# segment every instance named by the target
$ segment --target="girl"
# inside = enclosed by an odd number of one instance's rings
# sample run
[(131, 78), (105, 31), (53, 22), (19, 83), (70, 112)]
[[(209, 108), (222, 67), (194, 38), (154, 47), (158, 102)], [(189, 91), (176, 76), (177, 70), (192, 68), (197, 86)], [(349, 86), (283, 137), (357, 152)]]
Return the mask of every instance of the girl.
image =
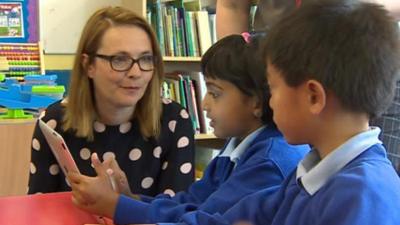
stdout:
[[(205, 171), (203, 178), (191, 185), (186, 192), (180, 192), (172, 196), (165, 194), (153, 198), (145, 196), (133, 195), (129, 193), (120, 194), (113, 191), (107, 176), (107, 165), (94, 160), (95, 167), (98, 172), (98, 177), (94, 178), (73, 174), (69, 176), (73, 191), (73, 202), (79, 207), (94, 213), (114, 218), (115, 224), (170, 222), (176, 222), (187, 214), (216, 213), (223, 213), (234, 204), (244, 197), (258, 190), (269, 188), (273, 192), (292, 171), (300, 160), (309, 151), (309, 146), (291, 146), (285, 141), (273, 122), (272, 117), (272, 112), (268, 105), (269, 95), (267, 88), (265, 74), (265, 65), (255, 53), (258, 46), (258, 38), (253, 38), (248, 33), (241, 35), (232, 35), (222, 39), (210, 48), (203, 57), (201, 64), (208, 91), (203, 101), (203, 106), (209, 117), (216, 136), (229, 139), (223, 150), (209, 165)], [(112, 166), (120, 190), (126, 190), (121, 183), (118, 166)]]

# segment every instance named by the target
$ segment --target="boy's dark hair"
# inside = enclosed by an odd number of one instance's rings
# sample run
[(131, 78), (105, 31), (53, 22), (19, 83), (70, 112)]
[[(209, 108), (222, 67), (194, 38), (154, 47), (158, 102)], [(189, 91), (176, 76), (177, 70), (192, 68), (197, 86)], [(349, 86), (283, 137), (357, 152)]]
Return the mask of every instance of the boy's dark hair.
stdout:
[(355, 112), (367, 113), (371, 117), (378, 116), (393, 98), (395, 81), (399, 71), (399, 28), (397, 24), (383, 7), (372, 3), (363, 3), (359, 1), (333, 0), (321, 0), (303, 5), (298, 9), (285, 17), (269, 31), (264, 51), (264, 57), (282, 73), (283, 78), (289, 86), (297, 86), (309, 79), (313, 79), (319, 81), (327, 91), (332, 91), (344, 107)]
[(229, 82), (236, 86), (241, 92), (249, 96), (257, 96), (260, 101), (261, 101), (263, 109), (262, 121), (266, 124), (274, 124), (272, 118), (272, 111), (268, 105), (270, 94), (265, 76), (266, 72), (265, 63), (260, 54), (259, 47), (263, 35), (255, 34), (250, 36), (250, 43), (246, 42), (242, 35), (231, 35), (223, 38), (213, 45), (203, 56), (201, 62), (201, 68), (205, 77), (224, 80)]

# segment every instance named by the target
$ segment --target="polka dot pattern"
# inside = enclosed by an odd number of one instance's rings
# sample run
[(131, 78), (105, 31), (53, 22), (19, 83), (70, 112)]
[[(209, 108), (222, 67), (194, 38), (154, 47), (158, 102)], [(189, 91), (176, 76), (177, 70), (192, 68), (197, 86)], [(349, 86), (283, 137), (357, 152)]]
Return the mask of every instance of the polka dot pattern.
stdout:
[(176, 120), (173, 120), (168, 123), (168, 128), (169, 126), (170, 131), (174, 133), (175, 131), (176, 126), (177, 122)]
[(49, 171), (51, 175), (55, 175), (59, 174), (60, 168), (58, 165), (59, 164), (54, 164), (50, 166)]
[[(101, 119), (93, 122), (92, 126), (94, 137), (93, 141), (78, 137), (72, 132), (64, 132), (61, 127), (64, 110), (64, 106), (59, 102), (49, 106), (45, 112), (45, 121), (63, 136), (82, 174), (95, 174), (91, 164), (91, 155), (96, 151), (101, 161), (116, 157), (120, 166), (126, 173), (130, 187), (136, 193), (153, 196), (159, 193), (164, 193), (173, 196), (180, 190), (186, 189), (193, 180), (192, 176), (186, 175), (194, 172), (193, 149), (192, 137), (193, 129), (189, 114), (178, 104), (165, 98), (162, 103), (162, 112), (160, 132), (160, 138), (146, 138), (140, 134), (140, 121), (135, 119), (125, 123), (111, 126), (101, 123)], [(62, 169), (56, 162), (43, 135), (39, 132), (34, 134), (31, 140), (32, 152), (32, 161), (29, 165), (30, 174), (29, 193), (56, 191), (70, 191), (70, 185), (62, 173)]]
[(32, 162), (30, 164), (30, 172), (31, 174), (35, 174), (37, 171), (35, 164)]
[(143, 189), (147, 189), (151, 187), (154, 182), (154, 179), (150, 177), (147, 177), (143, 179), (141, 183), (141, 185)]
[(115, 154), (112, 152), (107, 152), (103, 154), (103, 159), (104, 161), (112, 158), (115, 158)]
[(183, 148), (188, 146), (189, 144), (189, 139), (185, 136), (183, 137), (182, 137), (178, 140), (177, 147), (179, 148)]
[(159, 146), (157, 147), (153, 150), (153, 156), (156, 158), (160, 158), (162, 151), (161, 147)]
[(129, 122), (122, 124), (119, 126), (119, 131), (123, 134), (128, 133), (130, 131), (132, 124)]
[(142, 155), (142, 151), (140, 150), (141, 149), (135, 148), (131, 150), (129, 154), (129, 156), (130, 160), (135, 161), (140, 159)]
[(91, 153), (91, 151), (87, 148), (82, 148), (80, 151), (80, 156), (83, 160), (87, 160), (90, 159)]
[(184, 119), (188, 119), (189, 117), (189, 115), (185, 109), (182, 109), (180, 113), (181, 117)]
[(168, 162), (164, 162), (162, 165), (162, 170), (166, 170), (168, 166)]
[(184, 174), (188, 174), (191, 170), (192, 168), (192, 164), (190, 163), (183, 163), (185, 164), (181, 165), (180, 170), (180, 172)]
[(57, 123), (57, 121), (53, 119), (49, 120), (46, 124), (53, 129), (56, 129)]
[(164, 192), (164, 194), (167, 194), (171, 196), (171, 197), (175, 196), (175, 192), (171, 189), (166, 189)]
[(97, 121), (95, 121), (94, 124), (94, 130), (99, 133), (101, 133), (105, 131), (106, 127), (104, 124)]
[(33, 138), (32, 143), (32, 148), (37, 151), (40, 151), (40, 146), (41, 148), (40, 143), (36, 138)]

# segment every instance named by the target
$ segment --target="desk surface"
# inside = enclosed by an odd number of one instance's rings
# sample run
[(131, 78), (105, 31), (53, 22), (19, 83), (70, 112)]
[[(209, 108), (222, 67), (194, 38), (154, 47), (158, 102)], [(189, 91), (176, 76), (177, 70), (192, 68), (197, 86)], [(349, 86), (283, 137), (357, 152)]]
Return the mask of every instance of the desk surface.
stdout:
[(34, 225), (73, 225), (94, 224), (98, 223), (96, 218), (92, 215), (74, 206), (71, 200), (71, 192), (61, 192), (59, 193), (39, 194), (22, 196), (6, 197), (0, 198), (0, 224), (27, 225), (25, 224)]

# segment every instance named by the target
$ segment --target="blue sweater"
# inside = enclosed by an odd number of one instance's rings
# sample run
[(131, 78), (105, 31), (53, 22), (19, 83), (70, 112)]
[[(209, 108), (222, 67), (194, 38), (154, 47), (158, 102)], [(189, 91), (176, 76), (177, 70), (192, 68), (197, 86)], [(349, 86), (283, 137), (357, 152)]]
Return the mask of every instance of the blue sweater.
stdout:
[[(326, 181), (299, 178), (299, 169), (284, 182), (278, 192), (271, 195), (271, 190), (265, 189), (254, 194), (247, 196), (223, 215), (217, 214), (212, 215), (205, 213), (197, 214), (188, 214), (183, 217), (182, 223), (187, 224), (217, 225), (228, 224), (244, 220), (249, 221), (254, 225), (370, 225), (400, 225), (400, 180), (390, 162), (386, 157), (385, 148), (378, 143), (369, 147), (341, 168), (340, 161), (331, 160), (334, 164), (329, 165), (330, 169), (336, 167), (340, 170), (329, 175)], [(320, 174), (316, 171), (312, 176), (321, 178)], [(319, 166), (318, 171), (325, 170)]]
[(297, 164), (309, 150), (309, 146), (291, 146), (284, 140), (282, 134), (275, 128), (271, 128), (267, 127), (262, 130), (251, 143), (249, 148), (241, 156), (234, 169), (229, 157), (217, 157), (211, 161), (205, 171), (202, 179), (192, 184), (187, 192), (179, 192), (173, 197), (166, 195), (160, 195), (155, 198), (150, 198), (142, 195), (142, 201), (138, 201), (121, 195), (119, 199), (113, 221), (117, 224), (142, 223), (173, 222), (178, 222), (184, 214), (191, 212), (194, 213), (200, 212), (211, 213), (223, 213), (244, 197), (259, 190), (264, 189), (277, 190), (277, 188), (290, 173), (295, 169)]

